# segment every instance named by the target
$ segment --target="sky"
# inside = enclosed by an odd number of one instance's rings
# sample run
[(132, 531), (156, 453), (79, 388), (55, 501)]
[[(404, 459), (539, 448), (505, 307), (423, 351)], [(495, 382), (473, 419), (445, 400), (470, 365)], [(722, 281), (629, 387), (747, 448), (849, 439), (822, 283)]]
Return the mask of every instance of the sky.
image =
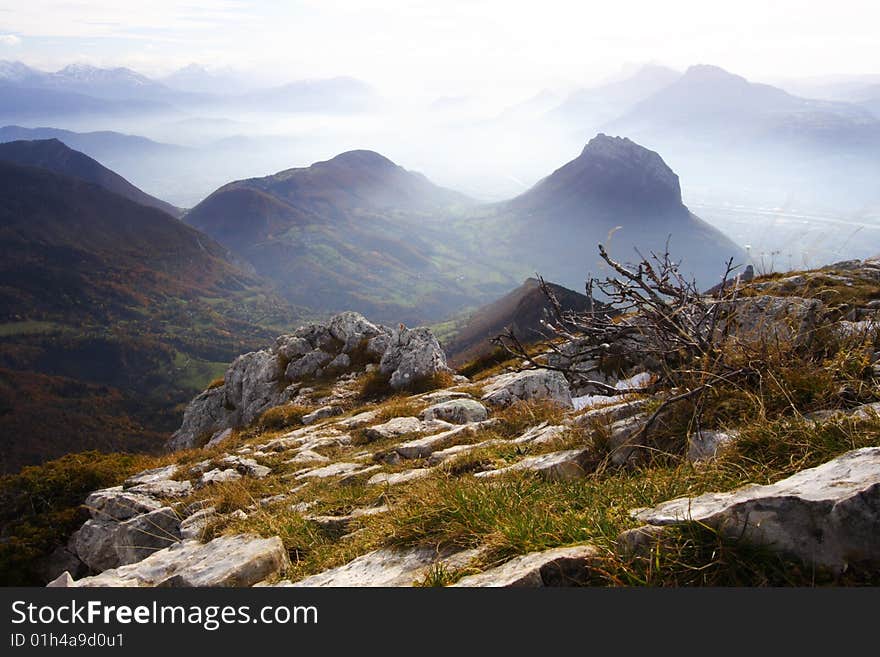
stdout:
[(620, 72), (621, 68), (652, 62), (682, 69), (697, 63), (712, 63), (760, 82), (791, 77), (875, 73), (880, 57), (880, 4), (873, 0), (838, 0), (832, 4), (793, 0), (720, 2), (707, 0), (631, 0), (567, 2), (548, 0), (527, 3), (514, 0), (324, 0), (272, 1), (206, 0), (130, 2), (115, 0), (0, 0), (0, 59), (17, 60), (51, 71), (75, 61), (103, 66), (128, 66), (149, 75), (160, 75), (193, 62), (212, 68), (234, 68), (273, 82), (351, 74), (386, 92), (426, 94), (517, 93), (530, 89), (596, 82)]

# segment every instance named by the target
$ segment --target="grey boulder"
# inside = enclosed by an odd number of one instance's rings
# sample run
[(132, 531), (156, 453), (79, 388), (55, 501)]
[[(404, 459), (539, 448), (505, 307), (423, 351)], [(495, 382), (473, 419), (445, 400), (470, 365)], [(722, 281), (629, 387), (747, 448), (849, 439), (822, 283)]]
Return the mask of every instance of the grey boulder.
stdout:
[(484, 389), (483, 401), (494, 405), (507, 406), (517, 401), (538, 399), (551, 401), (567, 408), (573, 408), (573, 404), (568, 383), (564, 376), (558, 371), (543, 369), (534, 369), (500, 375), (492, 379)]
[(547, 587), (582, 586), (588, 581), (591, 565), (597, 561), (600, 552), (594, 547), (589, 545), (557, 548), (541, 552), (535, 552), (514, 558), (502, 565), (472, 576), (465, 577), (456, 583), (454, 587)]
[(751, 485), (725, 493), (709, 493), (693, 498), (679, 498), (637, 513), (636, 517), (646, 523), (659, 526), (698, 523), (714, 528), (724, 535), (795, 556), (808, 563), (820, 565), (839, 573), (852, 563), (880, 564), (880, 461), (880, 447), (869, 447), (848, 452), (820, 466), (805, 470), (771, 485)]
[(120, 565), (135, 563), (166, 547), (180, 540), (180, 521), (174, 510), (169, 507), (164, 507), (152, 512), (137, 516), (120, 523), (115, 534), (115, 547)]
[(62, 575), (55, 585), (79, 587), (156, 587), (247, 587), (281, 573), (289, 564), (287, 552), (280, 538), (274, 537), (265, 539), (250, 535), (222, 536), (204, 544), (194, 540), (186, 540), (154, 553), (142, 561), (103, 572), (99, 575), (75, 581)]
[(455, 424), (464, 424), (486, 420), (488, 416), (488, 411), (484, 405), (474, 399), (451, 399), (428, 407), (421, 412), (419, 416), (423, 421), (441, 420)]
[(393, 332), (386, 350), (379, 364), (379, 371), (388, 376), (391, 387), (397, 389), (405, 388), (439, 373), (448, 371), (445, 354), (431, 330), (425, 327), (409, 329), (402, 325)]

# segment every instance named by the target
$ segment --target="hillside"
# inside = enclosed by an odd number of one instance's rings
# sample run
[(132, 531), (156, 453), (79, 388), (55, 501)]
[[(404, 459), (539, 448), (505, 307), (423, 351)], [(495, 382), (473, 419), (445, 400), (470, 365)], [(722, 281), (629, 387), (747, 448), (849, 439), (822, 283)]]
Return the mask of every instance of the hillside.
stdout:
[(469, 258), (470, 252), (449, 229), (449, 217), (474, 203), (458, 193), (435, 186), (422, 175), (404, 169), (379, 154), (368, 151), (352, 151), (306, 168), (289, 169), (271, 176), (234, 182), (222, 187), (186, 214), (184, 221), (211, 236), (252, 264), (260, 275), (272, 280), (290, 301), (323, 311), (358, 310), (385, 322), (437, 320), (500, 289), (499, 275), (481, 261)]
[[(492, 353), (495, 349), (490, 340), (510, 328), (518, 338), (527, 343), (540, 341), (545, 330), (541, 323), (545, 318), (545, 313), (550, 311), (550, 304), (543, 292), (537, 279), (529, 278), (520, 286), (499, 299), (474, 311), (444, 346), (452, 365), (459, 366), (475, 359)], [(589, 307), (589, 299), (584, 295), (551, 283), (547, 283), (564, 311), (582, 311)]]
[(746, 254), (719, 231), (697, 217), (683, 204), (679, 179), (658, 154), (640, 146), (629, 139), (599, 134), (588, 143), (578, 157), (558, 169), (520, 196), (488, 208), (467, 227), (475, 239), (481, 241), (481, 253), (504, 261), (517, 263), (524, 274), (536, 273), (565, 287), (581, 289), (585, 273), (603, 274), (592, 245), (602, 242), (615, 257), (627, 261), (637, 258), (636, 247), (646, 256), (652, 251), (662, 253), (668, 240), (671, 255), (682, 262), (682, 272), (689, 277), (694, 276), (703, 287), (715, 285), (729, 257), (742, 264)]
[(47, 139), (10, 141), (5, 143), (0, 143), (0, 160), (24, 166), (41, 168), (98, 185), (109, 191), (142, 205), (155, 208), (176, 217), (181, 215), (182, 211), (168, 203), (145, 193), (117, 174), (86, 155), (66, 145), (54, 137)]
[[(0, 268), (0, 363), (8, 386), (15, 372), (23, 372), (19, 385), (42, 392), (31, 395), (52, 407), (63, 408), (80, 396), (95, 395), (95, 407), (119, 420), (105, 423), (102, 431), (80, 411), (46, 414), (35, 404), (14, 404), (1, 415), (4, 470), (87, 446), (144, 447), (144, 436), (157, 437), (175, 421), (174, 406), (215, 375), (218, 365), (245, 348), (261, 344), (275, 332), (264, 326), (285, 326), (294, 314), (260, 279), (239, 269), (222, 246), (162, 211), (132, 201), (89, 182), (45, 170), (0, 162), (0, 249), (4, 254)], [(38, 438), (54, 431), (53, 440)], [(127, 424), (132, 431), (117, 431)]]
[[(848, 260), (821, 270), (757, 278), (710, 297), (629, 274), (615, 279), (634, 314), (584, 323), (549, 355), (541, 346), (531, 350), (532, 368), (515, 358), (464, 380), (445, 372), (444, 356), (429, 331), (384, 328), (350, 312), (282, 336), (268, 349), (243, 355), (227, 369), (223, 382), (192, 400), (179, 435), (186, 450), (149, 460), (67, 459), (4, 481), (3, 532), (13, 547), (25, 537), (40, 537), (24, 561), (12, 548), (0, 546), (5, 578), (41, 577), (55, 586), (630, 586), (770, 586), (877, 585), (880, 560), (876, 535), (880, 473), (877, 300), (880, 296), (880, 264)], [(42, 512), (27, 511), (24, 501), (39, 479), (44, 481), (41, 505), (64, 522), (45, 528)], [(306, 369), (321, 351), (338, 367), (319, 375)], [(604, 373), (607, 389), (590, 391), (582, 377)], [(706, 308), (720, 309), (711, 331), (702, 324)], [(75, 499), (85, 500), (89, 515), (73, 515)], [(652, 294), (670, 302), (666, 311), (654, 304)]]

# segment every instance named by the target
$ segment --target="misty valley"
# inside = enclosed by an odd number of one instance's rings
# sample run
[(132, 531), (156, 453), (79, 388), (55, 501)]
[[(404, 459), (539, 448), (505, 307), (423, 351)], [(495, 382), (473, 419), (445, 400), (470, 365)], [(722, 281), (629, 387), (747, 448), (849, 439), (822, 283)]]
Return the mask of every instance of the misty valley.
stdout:
[[(448, 586), (876, 584), (880, 386), (880, 78), (752, 80), (715, 65), (633, 67), (598, 82), (573, 82), (491, 102), (479, 95), (395, 97), (356, 77), (291, 78), (282, 83), (194, 64), (160, 75), (72, 62), (54, 71), (6, 59), (0, 63), (0, 571), (8, 584), (64, 586)], [(747, 519), (754, 509), (783, 518), (758, 527)], [(734, 538), (773, 552), (736, 551)], [(822, 510), (833, 506), (857, 519), (850, 524)]]

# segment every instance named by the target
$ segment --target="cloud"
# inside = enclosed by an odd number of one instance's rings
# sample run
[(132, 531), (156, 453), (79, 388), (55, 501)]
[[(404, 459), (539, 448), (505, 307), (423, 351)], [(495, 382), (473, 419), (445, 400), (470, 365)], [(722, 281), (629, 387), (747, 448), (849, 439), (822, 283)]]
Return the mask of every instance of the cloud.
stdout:
[(17, 46), (21, 44), (21, 38), (13, 34), (0, 34), (0, 45), (7, 46)]

